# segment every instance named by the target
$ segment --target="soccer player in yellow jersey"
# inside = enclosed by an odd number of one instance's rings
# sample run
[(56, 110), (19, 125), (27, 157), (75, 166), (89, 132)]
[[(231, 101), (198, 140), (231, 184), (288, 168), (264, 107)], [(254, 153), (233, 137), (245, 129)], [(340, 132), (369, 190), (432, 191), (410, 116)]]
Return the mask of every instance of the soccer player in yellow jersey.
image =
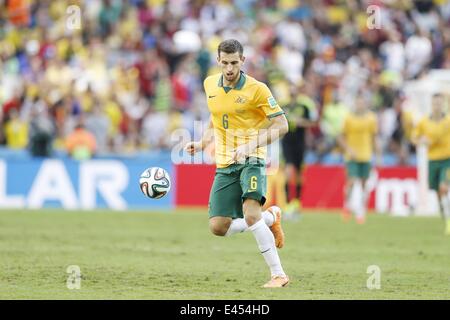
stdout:
[(288, 131), (288, 124), (283, 111), (277, 103), (267, 86), (241, 71), (245, 59), (242, 45), (236, 40), (224, 40), (219, 46), (217, 61), (223, 72), (205, 78), (204, 85), (208, 106), (211, 116), (209, 127), (200, 141), (188, 143), (185, 148), (191, 155), (203, 150), (214, 137), (215, 144), (216, 173), (209, 200), (209, 224), (211, 232), (218, 236), (228, 236), (249, 230), (253, 233), (261, 253), (270, 269), (272, 279), (263, 286), (269, 288), (286, 286), (289, 280), (282, 267), (277, 250), (284, 245), (284, 235), (281, 225), (281, 210), (274, 206), (263, 212), (261, 208), (266, 200), (266, 181), (265, 168), (266, 146), (277, 140)]
[(412, 140), (416, 145), (421, 144), (425, 144), (428, 148), (429, 167), (428, 169), (429, 175), (428, 177), (429, 187), (437, 192), (441, 209), (441, 213), (446, 225), (445, 233), (450, 236), (450, 198), (449, 194), (450, 178), (450, 115), (445, 115), (444, 107), (445, 103), (445, 97), (441, 94), (435, 94), (432, 98), (432, 108), (430, 116), (423, 118), (413, 130)]
[(361, 224), (365, 222), (365, 215), (367, 208), (368, 192), (366, 189), (366, 185), (371, 169), (371, 162), (375, 150), (377, 154), (377, 162), (380, 158), (379, 145), (377, 138), (377, 120), (375, 114), (369, 111), (367, 104), (363, 96), (358, 96), (355, 101), (355, 107), (354, 111), (349, 113), (344, 120), (342, 132), (338, 139), (339, 144), (343, 148), (345, 155), (347, 178), (344, 193), (344, 220), (351, 218), (351, 210), (350, 202), (356, 181), (360, 179), (363, 190), (363, 194), (360, 205), (354, 212), (357, 223)]

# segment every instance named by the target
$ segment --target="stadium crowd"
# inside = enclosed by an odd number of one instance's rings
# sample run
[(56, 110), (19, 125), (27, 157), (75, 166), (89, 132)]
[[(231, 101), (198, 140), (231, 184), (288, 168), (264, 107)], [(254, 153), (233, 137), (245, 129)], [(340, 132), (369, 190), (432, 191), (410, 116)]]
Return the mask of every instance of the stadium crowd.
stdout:
[[(380, 136), (384, 151), (397, 154), (399, 164), (407, 161), (409, 148), (404, 145), (410, 128), (402, 112), (402, 87), (405, 81), (419, 78), (432, 68), (450, 68), (450, 2), (445, 0), (426, 1), (336, 0), (228, 0), (199, 1), (177, 0), (107, 0), (63, 1), (0, 0), (0, 144), (13, 149), (29, 149), (34, 156), (51, 156), (54, 150), (65, 150), (77, 159), (110, 153), (131, 154), (143, 150), (169, 149), (174, 142), (169, 138), (176, 128), (185, 128), (194, 133), (195, 120), (203, 120), (208, 115), (201, 82), (207, 75), (217, 71), (215, 62), (217, 46), (222, 39), (235, 38), (245, 45), (245, 70), (254, 77), (269, 84), (280, 105), (290, 104), (292, 86), (307, 93), (314, 101), (320, 121), (318, 125), (307, 131), (306, 144), (320, 159), (334, 150), (333, 141), (340, 131), (343, 117), (352, 107), (356, 95), (363, 94), (379, 118)], [(368, 5), (379, 6), (379, 28), (368, 29)], [(81, 9), (80, 24), (73, 24), (77, 12), (68, 10), (72, 4)]]

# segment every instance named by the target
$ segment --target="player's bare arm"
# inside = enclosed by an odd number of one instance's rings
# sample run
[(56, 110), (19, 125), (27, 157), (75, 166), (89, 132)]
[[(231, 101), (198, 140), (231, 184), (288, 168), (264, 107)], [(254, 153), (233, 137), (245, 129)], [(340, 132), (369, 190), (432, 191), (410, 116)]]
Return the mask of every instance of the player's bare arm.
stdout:
[(296, 124), (300, 127), (306, 128), (310, 128), (318, 125), (319, 123), (319, 121), (317, 120), (311, 120), (305, 119), (301, 117), (299, 117), (295, 119)]
[(354, 159), (355, 157), (355, 153), (346, 142), (346, 140), (343, 134), (342, 134), (337, 137), (337, 143), (341, 149), (342, 149), (345, 154), (349, 155), (350, 159)]
[(424, 135), (417, 131), (419, 130), (416, 128), (413, 133), (412, 137), (411, 138), (411, 142), (416, 146), (425, 145), (423, 146), (428, 146), (430, 143), (429, 139)]
[(377, 166), (381, 166), (382, 164), (382, 147), (381, 142), (378, 136), (377, 135), (373, 135), (373, 142), (372, 142), (374, 147), (376, 163)]
[(246, 157), (253, 152), (259, 147), (263, 147), (269, 145), (274, 142), (281, 138), (287, 133), (289, 129), (287, 120), (285, 115), (282, 114), (277, 116), (270, 119), (270, 123), (268, 127), (260, 131), (256, 139), (254, 139), (247, 144), (239, 146), (234, 153), (233, 160), (237, 161)]
[(209, 143), (213, 141), (214, 136), (213, 129), (213, 124), (211, 118), (210, 119), (208, 125), (201, 139), (202, 140), (188, 142), (185, 146), (185, 151), (189, 153), (190, 155), (194, 155), (195, 153), (203, 151)]

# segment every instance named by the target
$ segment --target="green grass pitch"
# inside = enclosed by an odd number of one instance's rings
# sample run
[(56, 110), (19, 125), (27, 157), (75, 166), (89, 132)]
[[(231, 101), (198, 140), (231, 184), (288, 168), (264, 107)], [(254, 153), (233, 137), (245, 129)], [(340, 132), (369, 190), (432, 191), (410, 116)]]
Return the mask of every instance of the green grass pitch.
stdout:
[[(399, 218), (370, 214), (366, 224), (342, 223), (338, 214), (316, 213), (304, 214), (299, 222), (284, 222), (286, 245), (280, 252), (283, 265), (292, 280), (288, 287), (280, 289), (261, 289), (261, 285), (269, 279), (268, 271), (251, 233), (247, 232), (228, 238), (216, 237), (209, 233), (206, 210), (180, 210), (168, 212), (118, 212), (104, 211), (78, 212), (57, 210), (23, 211), (0, 211), (0, 299), (241, 299), (450, 299), (450, 237), (443, 235), (443, 224), (440, 219), (419, 217)], [(69, 265), (78, 265), (81, 271), (81, 289), (68, 290), (66, 283), (69, 275), (66, 270)], [(371, 265), (378, 265), (381, 271), (381, 289), (369, 290), (366, 285), (369, 275), (366, 268)]]

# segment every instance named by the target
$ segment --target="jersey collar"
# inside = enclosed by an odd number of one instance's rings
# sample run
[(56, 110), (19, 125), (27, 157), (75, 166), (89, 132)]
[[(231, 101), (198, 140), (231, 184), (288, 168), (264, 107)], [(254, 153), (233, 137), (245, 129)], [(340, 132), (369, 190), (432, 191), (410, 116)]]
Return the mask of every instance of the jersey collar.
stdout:
[(230, 87), (227, 87), (223, 86), (223, 75), (220, 76), (218, 84), (219, 87), (223, 87), (224, 90), (227, 94), (231, 89), (240, 90), (243, 88), (243, 87), (246, 81), (246, 77), (243, 71), (240, 71), (240, 77), (237, 83), (234, 88)]

